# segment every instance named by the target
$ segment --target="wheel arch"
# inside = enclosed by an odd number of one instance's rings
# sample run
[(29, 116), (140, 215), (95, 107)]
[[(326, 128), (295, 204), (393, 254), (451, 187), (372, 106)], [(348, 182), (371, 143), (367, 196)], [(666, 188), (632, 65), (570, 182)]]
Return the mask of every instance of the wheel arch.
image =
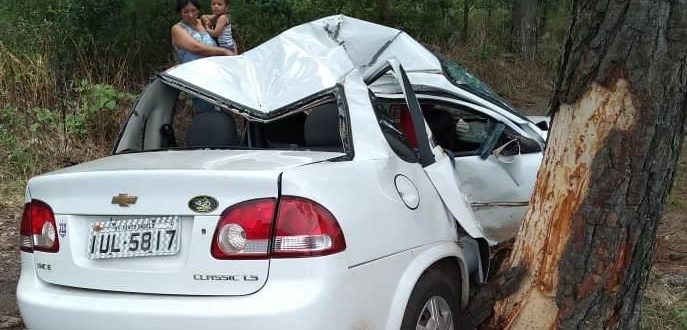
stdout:
[(437, 243), (430, 246), (413, 249), (412, 251), (415, 257), (405, 270), (398, 283), (390, 308), (386, 329), (399, 329), (401, 325), (406, 307), (411, 294), (421, 276), (431, 269), (448, 267), (458, 271), (460, 275), (461, 287), (460, 307), (463, 308), (467, 305), (469, 294), (469, 276), (464, 254), (460, 246), (454, 242)]

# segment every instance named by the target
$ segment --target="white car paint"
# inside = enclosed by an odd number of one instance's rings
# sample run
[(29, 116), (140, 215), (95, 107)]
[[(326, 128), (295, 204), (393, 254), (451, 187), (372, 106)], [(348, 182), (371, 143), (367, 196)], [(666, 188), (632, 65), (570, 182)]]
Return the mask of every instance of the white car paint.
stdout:
[[(194, 281), (193, 274), (222, 273), (228, 270), (207, 254), (213, 232), (221, 211), (234, 204), (256, 198), (277, 197), (277, 177), (286, 169), (337, 157), (337, 153), (274, 151), (235, 151), (230, 153), (210, 150), (192, 151), (169, 151), (116, 155), (33, 178), (28, 185), (31, 198), (43, 201), (52, 207), (58, 224), (65, 224), (67, 232), (61, 239), (61, 249), (59, 254), (34, 252), (34, 262), (53, 265), (50, 270), (37, 268), (36, 274), (40, 280), (54, 284), (101, 290), (164, 294), (229, 295), (250, 294), (260, 289), (268, 278), (268, 260), (243, 260), (232, 263), (231, 274), (241, 275), (248, 274), (259, 276), (259, 281), (239, 281), (230, 286), (219, 287), (214, 283)], [(94, 222), (146, 216), (160, 216), (181, 215), (181, 250), (179, 254), (163, 258), (128, 258), (105, 261), (89, 259), (86, 255), (90, 222)], [(189, 198), (198, 195), (223, 196), (217, 209), (213, 212), (201, 216), (191, 211), (187, 205)], [(123, 192), (138, 195), (140, 202), (125, 208), (102, 201)], [(156, 196), (164, 196), (164, 201)], [(207, 234), (199, 233), (204, 229)], [(175, 283), (171, 289), (169, 283)]]
[[(18, 285), (18, 302), (26, 326), (30, 329), (178, 329), (196, 328), (201, 329), (273, 329), (277, 327), (287, 329), (350, 329), (363, 325), (370, 329), (382, 329), (389, 313), (387, 308), (400, 281), (400, 276), (413, 258), (410, 250), (393, 256), (352, 269), (347, 269), (345, 254), (341, 254), (313, 259), (271, 260), (270, 279), (261, 290), (251, 295), (209, 297), (211, 296), (156, 295), (89, 290), (47, 284), (35, 278), (31, 267), (24, 267)], [(23, 255), (22, 260), (24, 266), (33, 264), (31, 256)]]
[[(27, 189), (27, 200), (40, 199), (53, 206), (58, 223), (69, 224), (58, 254), (22, 252), (22, 275), (16, 292), (21, 312), (29, 328), (118, 329), (144, 324), (149, 329), (166, 329), (180, 326), (214, 328), (227, 327), (267, 329), (278, 323), (281, 327), (308, 329), (394, 328), (399, 326), (405, 306), (415, 283), (425, 270), (439, 260), (450, 258), (461, 271), (463, 279), (455, 278), (463, 290), (462, 303), (467, 302), (469, 272), (453, 216), (446, 210), (429, 177), (419, 164), (401, 161), (387, 145), (369, 108), (369, 99), (356, 97), (356, 90), (362, 92), (360, 76), (348, 75), (351, 85), (346, 94), (356, 155), (352, 161), (331, 162), (326, 160), (342, 155), (338, 153), (319, 152), (194, 150), (190, 151), (163, 151), (116, 155), (31, 179)], [(207, 256), (210, 236), (200, 234), (201, 229), (213, 230), (218, 214), (199, 216), (184, 208), (188, 198), (201, 193), (222, 196), (219, 210), (246, 199), (275, 196), (279, 173), (281, 177), (281, 194), (308, 197), (323, 205), (337, 218), (346, 238), (346, 251), (335, 255), (315, 258), (271, 260), (268, 265), (263, 261), (217, 261)], [(89, 260), (84, 255), (88, 224), (104, 216), (171, 214), (182, 215), (183, 250), (172, 258), (140, 258), (104, 260)], [(194, 272), (258, 274), (265, 282), (221, 284), (192, 282)], [(394, 178), (402, 174), (416, 186), (421, 200), (416, 211), (407, 207), (396, 189)], [(141, 201), (126, 209), (107, 203), (110, 197), (124, 191), (138, 195)], [(51, 264), (50, 270), (34, 267), (38, 264)], [(316, 315), (314, 320), (302, 323), (307, 315)], [(165, 195), (165, 203), (154, 197)], [(470, 219), (467, 212), (461, 219)]]
[[(470, 202), (480, 230), (492, 245), (493, 244), (511, 239), (517, 231), (526, 211), (529, 199), (534, 187), (537, 171), (543, 157), (542, 152), (523, 154), (511, 157), (507, 162), (493, 155), (489, 155), (485, 160), (476, 155), (461, 155), (455, 156), (455, 172), (460, 182), (460, 189)], [(451, 97), (450, 90), (443, 90), (447, 86), (443, 84), (429, 85), (429, 81), (424, 81), (426, 87), (430, 86), (435, 89), (446, 92), (445, 96), (430, 94), (418, 93), (418, 97), (422, 102), (431, 101), (438, 101), (468, 108), (507, 126), (521, 136), (532, 138), (537, 138), (523, 129), (518, 123), (523, 124), (522, 119), (507, 112), (499, 111)], [(402, 99), (403, 95), (396, 93), (386, 85), (382, 87), (372, 85), (372, 90), (382, 90), (380, 96), (390, 99)], [(481, 237), (473, 231), (471, 225), (462, 225), (474, 237)], [(425, 73), (418, 73), (414, 77), (429, 75)], [(538, 138), (546, 138), (543, 133)], [(438, 180), (438, 182), (448, 182), (448, 180)]]
[[(161, 123), (171, 114), (160, 112), (164, 105), (172, 105), (178, 89), (212, 102), (218, 107), (259, 122), (275, 121), (283, 115), (282, 108), (333, 87), (343, 91), (339, 114), (351, 123), (347, 126), (352, 150), (344, 152), (253, 150), (216, 150), (150, 151), (116, 155), (33, 178), (28, 184), (25, 201), (42, 200), (54, 210), (57, 224), (66, 225), (58, 253), (21, 252), (22, 270), (17, 290), (18, 305), (28, 329), (204, 328), (299, 329), (399, 329), (414, 286), (427, 270), (442, 262), (453, 266), (459, 273), (451, 273), (461, 291), (461, 308), (468, 303), (470, 278), (484, 282), (486, 270), (480, 260), (487, 258), (481, 238), (488, 237), (468, 204), (466, 187), (441, 148), (427, 144), (434, 159), (425, 165), (400, 159), (382, 134), (369, 97), (368, 69), (389, 63), (396, 78), (403, 77), (403, 67), (409, 71), (412, 85), (402, 84), (406, 102), (412, 98), (418, 77), (428, 78), (426, 83), (456, 95), (456, 102), (474, 102), (514, 125), (529, 125), (528, 121), (450, 84), (437, 70), (442, 70), (438, 59), (401, 31), (337, 15), (297, 27), (241, 56), (203, 59), (178, 66), (165, 73), (142, 95), (115, 151), (131, 150), (146, 122)], [(209, 253), (213, 232), (223, 209), (254, 198), (280, 198), (284, 196), (304, 197), (318, 203), (335, 217), (346, 241), (345, 251), (321, 257), (250, 260), (216, 260)], [(94, 260), (85, 255), (89, 226), (98, 221), (162, 215), (181, 216), (181, 249), (177, 256)], [(261, 280), (253, 282), (195, 282), (194, 274), (250, 274)], [(200, 195), (216, 196), (220, 205), (208, 214), (200, 215), (188, 209), (189, 198)], [(109, 202), (121, 192), (139, 196), (138, 202), (125, 208)], [(143, 143), (143, 150), (160, 148), (160, 140), (152, 137)], [(413, 185), (420, 204), (408, 207), (408, 195)], [(400, 192), (395, 183), (399, 175), (410, 183)], [(158, 129), (152, 125), (143, 132), (152, 136)], [(432, 135), (422, 121), (423, 133)]]
[[(511, 163), (506, 163), (497, 159), (493, 154), (486, 159), (481, 159), (477, 156), (455, 157), (456, 166), (455, 170), (461, 182), (461, 186), (471, 203), (476, 217), (489, 240), (493, 242), (500, 242), (512, 238), (517, 231), (526, 211), (536, 178), (536, 174), (543, 156), (541, 153), (525, 154), (514, 157)], [(485, 181), (484, 172), (489, 173), (489, 179)]]

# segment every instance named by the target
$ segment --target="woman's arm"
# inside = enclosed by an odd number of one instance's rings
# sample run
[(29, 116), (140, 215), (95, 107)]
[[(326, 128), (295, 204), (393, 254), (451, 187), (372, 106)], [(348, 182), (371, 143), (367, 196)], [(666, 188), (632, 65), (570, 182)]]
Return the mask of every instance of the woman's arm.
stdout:
[(218, 18), (216, 23), (214, 27), (210, 28), (210, 27), (207, 28), (207, 32), (213, 37), (217, 38), (225, 27), (228, 25), (228, 18), (226, 14), (223, 14)]
[(220, 56), (233, 55), (233, 52), (223, 48), (205, 45), (194, 40), (183, 28), (175, 24), (171, 30), (171, 34), (172, 44), (176, 47), (181, 48), (198, 55), (207, 56)]
[(203, 26), (206, 30), (209, 30), (209, 28), (211, 21), (211, 15), (201, 15), (200, 19)]

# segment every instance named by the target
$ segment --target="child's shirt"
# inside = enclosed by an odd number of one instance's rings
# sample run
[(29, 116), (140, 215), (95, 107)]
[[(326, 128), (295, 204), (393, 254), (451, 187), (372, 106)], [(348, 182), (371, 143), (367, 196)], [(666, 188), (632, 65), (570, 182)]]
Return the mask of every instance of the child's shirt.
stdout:
[(231, 21), (228, 21), (227, 25), (224, 28), (220, 33), (217, 39), (218, 46), (236, 52), (236, 44), (234, 39), (232, 35), (232, 28)]

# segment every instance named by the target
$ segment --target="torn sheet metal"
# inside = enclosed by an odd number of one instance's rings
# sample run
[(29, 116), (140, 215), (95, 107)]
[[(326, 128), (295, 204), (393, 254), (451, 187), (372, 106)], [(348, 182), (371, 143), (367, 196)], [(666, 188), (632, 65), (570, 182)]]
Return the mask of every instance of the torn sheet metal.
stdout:
[(407, 34), (399, 30), (340, 15), (324, 18), (292, 28), (240, 56), (210, 57), (175, 66), (162, 74), (163, 79), (182, 83), (231, 104), (239, 105), (256, 117), (266, 119), (278, 109), (326, 89), (331, 88), (353, 70), (395, 57), (407, 71), (427, 70), (441, 72), (441, 65), (435, 56)]
[[(443, 156), (433, 164), (424, 168), (424, 169), (448, 210), (465, 231), (473, 238), (485, 238), (489, 240), (489, 238), (485, 236), (484, 231), (480, 224), (475, 217), (467, 199), (461, 190), (459, 183), (448, 156)], [(488, 241), (491, 243), (495, 243), (495, 241)]]

